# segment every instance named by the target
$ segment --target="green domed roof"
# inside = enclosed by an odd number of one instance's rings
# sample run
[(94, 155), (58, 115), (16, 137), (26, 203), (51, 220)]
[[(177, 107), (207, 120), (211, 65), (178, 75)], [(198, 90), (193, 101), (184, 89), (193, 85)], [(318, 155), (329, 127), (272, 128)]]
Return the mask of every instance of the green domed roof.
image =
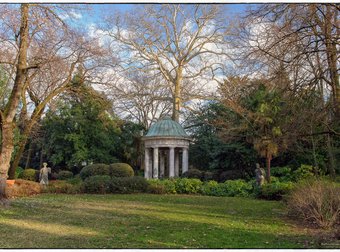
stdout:
[(151, 126), (147, 134), (146, 133), (146, 137), (156, 137), (160, 136), (177, 137), (184, 137), (188, 138), (189, 137), (184, 130), (180, 124), (174, 121), (169, 117), (164, 117), (164, 118), (160, 120)]

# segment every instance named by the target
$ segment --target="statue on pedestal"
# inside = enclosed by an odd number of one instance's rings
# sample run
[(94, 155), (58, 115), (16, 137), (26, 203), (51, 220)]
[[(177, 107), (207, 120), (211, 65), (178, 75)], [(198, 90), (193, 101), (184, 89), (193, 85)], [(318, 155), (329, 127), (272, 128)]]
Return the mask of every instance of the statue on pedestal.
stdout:
[(265, 173), (264, 169), (260, 167), (259, 163), (256, 163), (256, 167), (255, 171), (256, 177), (256, 182), (257, 186), (261, 187), (264, 183), (265, 179)]
[(43, 166), (40, 170), (39, 179), (40, 180), (40, 184), (45, 185), (45, 186), (48, 185), (48, 174), (51, 173), (51, 168), (47, 167), (47, 163), (45, 162), (44, 161)]

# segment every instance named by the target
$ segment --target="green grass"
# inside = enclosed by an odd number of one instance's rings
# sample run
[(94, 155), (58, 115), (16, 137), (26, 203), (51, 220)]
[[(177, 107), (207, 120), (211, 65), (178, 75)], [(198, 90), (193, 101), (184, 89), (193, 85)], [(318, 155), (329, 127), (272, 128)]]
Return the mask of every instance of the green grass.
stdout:
[(255, 199), (178, 195), (154, 195), (144, 194), (122, 195), (77, 195), (43, 194), (38, 196), (13, 200), (10, 206), (0, 208), (0, 248), (7, 248), (303, 248), (307, 241), (311, 241), (305, 230), (296, 228), (293, 224), (286, 223), (284, 216), (285, 212), (283, 204), (279, 202), (254, 200)]

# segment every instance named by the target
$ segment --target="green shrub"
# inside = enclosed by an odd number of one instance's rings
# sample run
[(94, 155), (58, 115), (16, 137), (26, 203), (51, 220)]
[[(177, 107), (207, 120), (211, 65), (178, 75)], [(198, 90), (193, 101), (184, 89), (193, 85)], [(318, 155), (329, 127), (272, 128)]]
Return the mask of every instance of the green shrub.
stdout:
[(227, 196), (231, 196), (231, 197), (235, 196), (239, 196), (244, 197), (249, 196), (252, 191), (252, 186), (248, 183), (241, 179), (237, 179), (239, 180), (228, 180), (223, 183), (225, 185), (225, 190), (224, 188), (222, 189), (227, 191)]
[(19, 167), (17, 167), (15, 173), (15, 179), (19, 178), (21, 175), (21, 173), (25, 170), (23, 168)]
[(328, 180), (321, 179), (310, 179), (299, 183), (293, 190), (287, 201), (288, 205), (289, 213), (298, 217), (302, 218), (306, 221), (315, 224), (319, 227), (324, 228), (331, 228), (340, 225), (340, 186), (337, 184)]
[(80, 177), (84, 180), (89, 177), (99, 175), (110, 175), (110, 172), (109, 165), (99, 163), (97, 164), (92, 164), (84, 167), (80, 172)]
[(200, 192), (201, 191), (201, 187), (203, 184), (203, 182), (198, 179), (179, 178), (175, 180), (175, 189), (177, 193), (184, 194), (195, 194)]
[(165, 194), (166, 192), (165, 187), (161, 180), (158, 180), (154, 179), (156, 180), (150, 179), (152, 180), (148, 180), (148, 184), (147, 191), (148, 193), (159, 194)]
[(298, 181), (311, 178), (314, 177), (315, 173), (315, 170), (313, 166), (309, 165), (302, 164), (298, 169), (293, 172), (293, 177), (294, 181)]
[(267, 183), (262, 186), (258, 191), (257, 197), (270, 200), (281, 200), (283, 196), (288, 194), (293, 188), (293, 185), (295, 185), (291, 182), (280, 182), (278, 181), (274, 183)]
[(30, 169), (26, 169), (20, 174), (20, 178), (26, 180), (33, 181), (37, 181), (37, 174), (39, 174), (39, 171), (38, 171), (34, 169), (28, 168)]
[(214, 179), (214, 173), (209, 171), (206, 171), (204, 172), (202, 177), (203, 181), (209, 181)]
[(76, 175), (72, 178), (66, 180), (68, 184), (69, 183), (73, 185), (77, 185), (82, 183), (82, 179), (81, 179), (79, 174)]
[(181, 177), (183, 178), (187, 178), (202, 179), (203, 172), (197, 169), (193, 168), (194, 169), (189, 169), (187, 172), (183, 173)]
[(43, 188), (43, 191), (47, 193), (60, 193), (73, 194), (82, 193), (84, 189), (82, 184), (73, 185), (65, 181), (51, 181), (47, 187)]
[(65, 180), (69, 179), (73, 177), (73, 173), (70, 171), (63, 170), (59, 172), (57, 178), (60, 180)]
[(115, 177), (133, 177), (134, 175), (134, 171), (132, 167), (128, 164), (124, 163), (114, 163), (110, 165), (110, 176)]
[(129, 193), (146, 192), (148, 188), (148, 183), (146, 179), (142, 177), (115, 177), (111, 178), (111, 192), (116, 193)]
[(228, 195), (227, 191), (227, 187), (224, 184), (216, 182), (217, 181), (210, 181), (205, 183), (204, 183), (201, 189), (201, 193), (204, 195), (213, 196), (226, 196)]
[(106, 175), (94, 175), (96, 176), (92, 176), (85, 179), (84, 184), (84, 189), (86, 193), (97, 193), (102, 194), (109, 193), (110, 191), (110, 186), (111, 180), (110, 176)]
[(165, 189), (165, 193), (170, 194), (175, 194), (177, 193), (176, 190), (175, 180), (173, 179), (164, 179), (166, 180), (162, 180), (162, 184), (163, 184)]
[(283, 167), (271, 167), (271, 175), (273, 176), (280, 177), (289, 176), (292, 172), (291, 168), (289, 166), (285, 166)]

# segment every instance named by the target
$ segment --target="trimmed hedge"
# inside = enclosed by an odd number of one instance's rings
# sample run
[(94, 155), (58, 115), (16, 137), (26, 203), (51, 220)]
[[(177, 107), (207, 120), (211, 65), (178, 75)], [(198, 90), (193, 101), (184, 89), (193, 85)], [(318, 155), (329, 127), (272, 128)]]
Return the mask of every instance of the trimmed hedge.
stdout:
[(132, 193), (147, 192), (148, 187), (148, 183), (146, 179), (142, 177), (113, 177), (111, 180), (111, 192), (114, 193)]
[(110, 191), (111, 180), (110, 176), (106, 175), (94, 175), (96, 176), (92, 176), (85, 179), (84, 184), (84, 191), (87, 193), (97, 193), (102, 194), (109, 193)]
[(109, 176), (110, 174), (110, 166), (105, 164), (97, 163), (99, 164), (92, 164), (84, 167), (80, 172), (80, 177), (84, 180), (89, 177), (99, 175), (105, 175)]
[(70, 171), (63, 170), (59, 172), (57, 176), (58, 179), (61, 180), (65, 180), (73, 178), (73, 173)]
[(84, 191), (83, 184), (81, 183), (76, 184), (72, 184), (64, 180), (59, 180), (61, 181), (51, 181), (47, 187), (43, 188), (43, 192), (48, 193), (57, 193), (74, 194), (83, 193)]
[(84, 180), (84, 192), (89, 193), (96, 193), (100, 194), (111, 193), (130, 193), (147, 192), (148, 182), (142, 177), (111, 177), (107, 175), (95, 175), (97, 176), (92, 176)]
[(21, 172), (19, 178), (22, 179), (32, 181), (37, 181), (37, 179), (39, 175), (39, 171), (31, 168), (27, 169), (26, 169)]
[(98, 175), (102, 176), (104, 175), (112, 177), (130, 177), (134, 176), (134, 172), (131, 166), (125, 163), (116, 163), (109, 165), (98, 163), (99, 164), (94, 164), (86, 166), (80, 171), (80, 177), (84, 180), (89, 177)]
[(173, 181), (175, 181), (175, 189), (177, 193), (184, 194), (196, 194), (200, 192), (202, 187), (203, 183), (201, 180), (197, 179), (179, 178)]
[(133, 177), (134, 175), (134, 171), (130, 165), (125, 163), (114, 163), (109, 166), (110, 172), (110, 176), (113, 177)]

